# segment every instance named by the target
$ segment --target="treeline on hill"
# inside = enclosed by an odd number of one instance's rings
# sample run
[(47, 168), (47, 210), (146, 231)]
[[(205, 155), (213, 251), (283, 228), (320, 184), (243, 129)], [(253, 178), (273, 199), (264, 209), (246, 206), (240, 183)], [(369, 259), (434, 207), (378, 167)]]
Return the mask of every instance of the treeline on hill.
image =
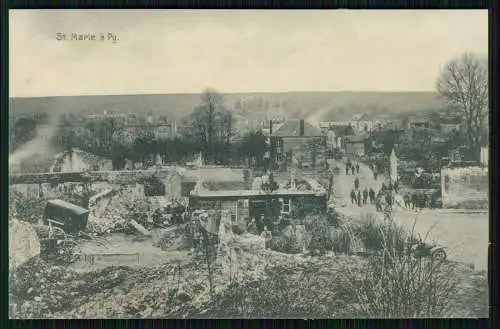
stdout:
[(152, 165), (157, 154), (169, 163), (182, 163), (193, 159), (196, 154), (201, 153), (206, 164), (234, 164), (253, 163), (257, 165), (264, 165), (262, 160), (266, 149), (266, 138), (260, 131), (250, 132), (240, 137), (234, 130), (232, 114), (225, 108), (223, 97), (214, 90), (206, 89), (202, 95), (200, 105), (194, 109), (192, 113), (183, 120), (183, 127), (177, 136), (167, 139), (156, 139), (153, 131), (144, 125), (130, 133), (125, 123), (114, 117), (104, 117), (79, 124), (80, 120), (73, 115), (62, 115), (53, 143), (61, 150), (69, 150), (73, 148), (78, 148), (93, 154), (111, 159), (115, 170), (124, 169), (127, 159), (135, 162), (141, 162), (146, 166)]
[(283, 100), (265, 100), (261, 97), (252, 97), (254, 98), (242, 99), (235, 100), (234, 109), (235, 112), (244, 116), (255, 117), (260, 117), (265, 118), (269, 112), (275, 113), (279, 116), (280, 115), (286, 114), (291, 117), (298, 117), (302, 116), (301, 110), (290, 105), (287, 101)]

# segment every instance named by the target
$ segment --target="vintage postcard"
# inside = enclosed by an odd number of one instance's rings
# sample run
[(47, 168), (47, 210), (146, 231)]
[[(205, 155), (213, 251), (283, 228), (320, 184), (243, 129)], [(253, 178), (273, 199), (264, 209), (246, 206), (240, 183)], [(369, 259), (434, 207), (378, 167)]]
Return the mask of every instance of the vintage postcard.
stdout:
[(488, 11), (445, 10), (391, 11), (138, 10), (14, 10), (10, 12), (9, 195), (9, 318), (359, 318), (488, 317), (488, 256), (489, 186)]

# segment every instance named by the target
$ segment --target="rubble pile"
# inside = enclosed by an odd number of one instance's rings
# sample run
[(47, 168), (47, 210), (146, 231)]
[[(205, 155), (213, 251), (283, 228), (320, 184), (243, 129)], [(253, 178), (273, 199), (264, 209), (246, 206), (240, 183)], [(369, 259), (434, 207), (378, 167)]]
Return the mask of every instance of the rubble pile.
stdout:
[(55, 317), (55, 313), (69, 310), (80, 303), (94, 293), (111, 289), (125, 279), (129, 273), (128, 268), (108, 268), (101, 271), (82, 275), (68, 268), (61, 266), (54, 266), (38, 258), (34, 258), (11, 274), (9, 280), (9, 296), (11, 309), (10, 317), (15, 318), (50, 318)]
[(9, 189), (9, 219), (18, 219), (22, 221), (33, 223), (37, 223), (43, 215), (46, 203), (46, 199), (25, 196), (21, 193)]
[(193, 301), (194, 296), (207, 294), (204, 274), (200, 272), (199, 265), (194, 263), (180, 265), (173, 262), (146, 268), (134, 269), (122, 266), (118, 267), (108, 267), (101, 270), (83, 274), (61, 266), (53, 266), (38, 258), (32, 260), (10, 276), (9, 289), (10, 318), (99, 318), (116, 317), (120, 318), (179, 317), (198, 313)]
[(108, 203), (104, 206), (100, 206), (96, 205), (96, 209), (91, 209), (91, 215), (89, 215), (87, 230), (96, 235), (100, 235), (121, 232), (128, 232), (132, 229), (129, 224), (132, 219), (148, 230), (155, 228), (164, 228), (182, 221), (182, 215), (184, 208), (179, 205), (172, 206), (155, 203), (150, 200), (142, 198), (136, 198), (122, 189), (110, 198)]
[(40, 242), (38, 238), (37, 233), (33, 225), (21, 222), (14, 218), (9, 221), (9, 269), (10, 271), (30, 260), (32, 258), (39, 255), (41, 251)]

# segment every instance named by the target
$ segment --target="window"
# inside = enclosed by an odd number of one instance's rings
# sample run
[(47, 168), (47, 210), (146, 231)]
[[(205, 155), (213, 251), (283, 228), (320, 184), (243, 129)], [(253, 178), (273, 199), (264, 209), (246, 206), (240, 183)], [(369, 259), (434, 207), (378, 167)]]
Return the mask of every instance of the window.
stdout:
[(281, 198), (282, 208), (282, 213), (286, 214), (290, 213), (290, 208), (291, 203), (289, 198), (283, 198), (282, 200)]

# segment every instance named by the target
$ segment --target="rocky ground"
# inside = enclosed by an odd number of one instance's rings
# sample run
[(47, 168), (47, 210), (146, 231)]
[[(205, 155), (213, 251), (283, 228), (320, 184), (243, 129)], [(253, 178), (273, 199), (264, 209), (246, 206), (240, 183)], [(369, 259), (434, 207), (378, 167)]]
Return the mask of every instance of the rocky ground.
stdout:
[[(322, 256), (312, 257), (302, 253), (288, 254), (265, 249), (261, 238), (247, 233), (239, 235), (224, 231), (219, 232), (220, 239), (212, 273), (208, 273), (206, 258), (200, 250), (191, 248), (181, 227), (172, 226), (159, 232), (163, 237), (163, 245), (159, 246), (157, 237), (141, 241), (129, 241), (122, 237), (117, 249), (136, 249), (137, 245), (143, 246), (143, 253), (149, 261), (142, 262), (136, 266), (115, 266), (111, 263), (81, 271), (73, 266), (56, 266), (37, 257), (9, 274), (9, 301), (11, 318), (119, 318), (214, 317), (271, 317), (314, 318), (325, 317), (348, 318), (365, 316), (354, 291), (350, 288), (352, 283), (368, 272), (368, 258), (359, 256), (336, 254), (329, 252)], [(488, 317), (488, 283), (486, 270), (478, 271), (462, 263), (448, 262), (454, 265), (452, 276), (457, 281), (446, 300), (447, 308), (437, 315), (444, 317)], [(107, 232), (112, 226), (100, 226), (99, 233), (112, 244), (117, 241)], [(116, 212), (113, 218), (113, 228), (117, 227), (128, 214)], [(117, 202), (116, 207), (123, 208), (123, 202)], [(214, 290), (210, 290), (209, 281), (213, 281)], [(100, 222), (95, 219), (96, 228)], [(108, 208), (107, 214), (114, 213)]]
[[(291, 317), (307, 318), (322, 317), (337, 317), (346, 318), (360, 316), (351, 292), (347, 290), (346, 273), (362, 273), (366, 259), (358, 256), (336, 255), (329, 253), (320, 257), (312, 257), (301, 254), (292, 255), (261, 249), (258, 238), (248, 235), (236, 236), (226, 242), (223, 250), (219, 250), (216, 270), (213, 275), (215, 291), (211, 295), (207, 282), (207, 272), (203, 261), (193, 253), (187, 253), (186, 260), (180, 264), (173, 261), (165, 261), (161, 264), (135, 268), (127, 267), (109, 267), (86, 273), (80, 273), (68, 268), (53, 266), (35, 258), (11, 276), (9, 290), (11, 318), (117, 318), (180, 317)], [(450, 296), (450, 306), (442, 316), (469, 317), (487, 317), (487, 277), (484, 271), (475, 271), (465, 266), (457, 266), (456, 277), (460, 279), (456, 292)]]

